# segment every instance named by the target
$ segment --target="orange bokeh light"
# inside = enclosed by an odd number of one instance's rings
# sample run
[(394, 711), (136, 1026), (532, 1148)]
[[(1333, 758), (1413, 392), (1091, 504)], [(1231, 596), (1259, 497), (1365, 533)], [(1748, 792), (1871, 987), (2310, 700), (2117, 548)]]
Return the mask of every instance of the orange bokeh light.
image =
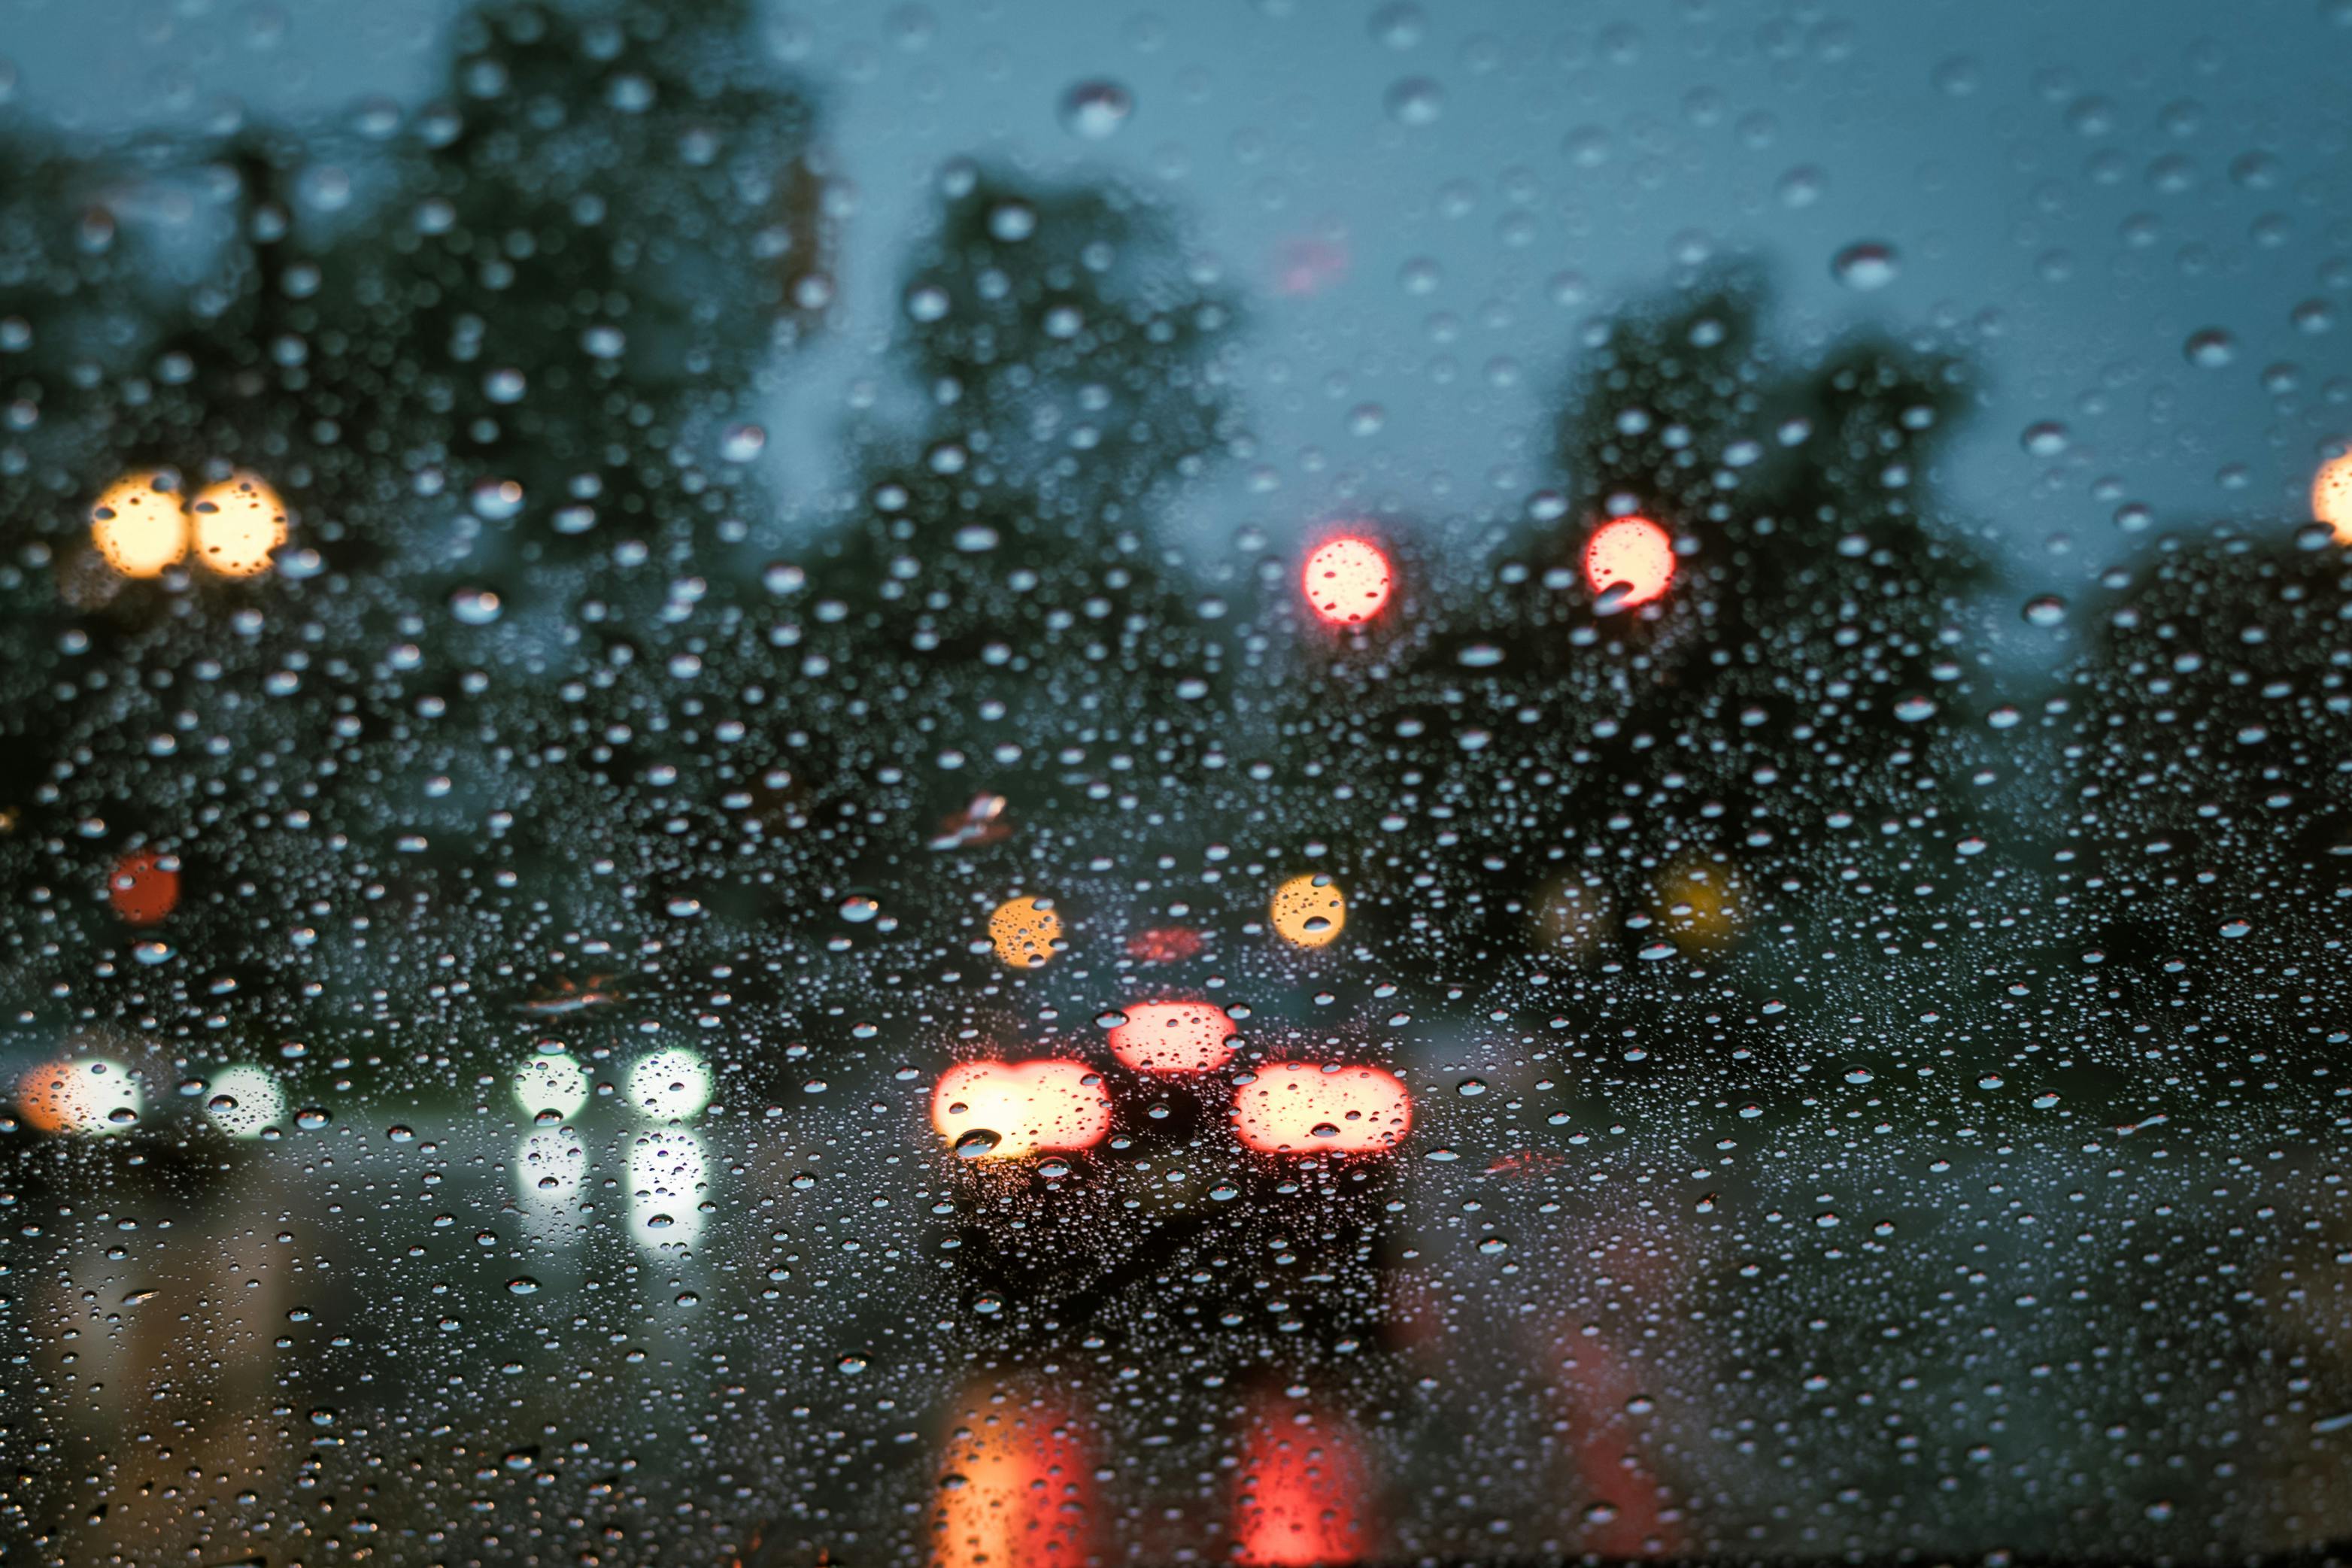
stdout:
[(133, 926), (152, 925), (167, 917), (177, 905), (181, 879), (175, 862), (154, 852), (140, 851), (124, 854), (115, 862), (107, 881), (109, 903), (117, 916)]
[(1100, 1142), (1110, 1132), (1111, 1105), (1098, 1075), (1084, 1062), (1065, 1059), (1043, 1059), (1026, 1061), (977, 1061), (958, 1064), (941, 1075), (933, 1094), (933, 1127), (961, 1156), (975, 1159), (1010, 1159), (1044, 1150), (1082, 1150)]
[(992, 913), (988, 922), (989, 939), (999, 960), (1010, 968), (1039, 967), (1050, 960), (1063, 934), (1063, 923), (1047, 900), (1037, 898), (1016, 898), (1001, 903)]
[(1633, 516), (1612, 519), (1594, 531), (1588, 543), (1585, 560), (1585, 578), (1596, 597), (1620, 591), (1619, 605), (1629, 608), (1656, 600), (1668, 590), (1677, 567), (1671, 535), (1664, 528), (1645, 517)]
[(1383, 1152), (1400, 1144), (1412, 1125), (1412, 1099), (1403, 1082), (1382, 1069), (1361, 1065), (1328, 1068), (1315, 1064), (1290, 1062), (1265, 1067), (1236, 1093), (1233, 1117), (1243, 1144), (1257, 1151), (1297, 1155)]
[(1008, 1409), (991, 1408), (954, 1433), (946, 1448), (934, 1525), (934, 1568), (1083, 1568), (1095, 1533), (1090, 1513), (1095, 1486), (1091, 1459), (1068, 1418), (1024, 1400)]
[(185, 557), (188, 537), (188, 519), (182, 496), (173, 487), (177, 482), (158, 469), (128, 473), (108, 486), (92, 506), (89, 515), (92, 542), (109, 566), (125, 578), (154, 578)]
[(1366, 1510), (1367, 1468), (1350, 1434), (1307, 1408), (1292, 1409), (1288, 1401), (1265, 1399), (1253, 1411), (1244, 1438), (1233, 1525), (1233, 1538), (1238, 1561), (1264, 1568), (1306, 1568), (1352, 1563), (1365, 1557), (1370, 1524)]
[(1300, 947), (1321, 947), (1337, 939), (1346, 925), (1346, 901), (1343, 892), (1327, 874), (1303, 873), (1287, 879), (1278, 887), (1270, 903), (1270, 918), (1276, 931), (1285, 941)]
[(1377, 614), (1388, 601), (1393, 590), (1393, 571), (1389, 557), (1377, 544), (1358, 536), (1341, 536), (1319, 545), (1308, 555), (1302, 571), (1301, 585), (1311, 609), (1325, 622), (1340, 625), (1362, 623)]
[(2324, 464), (2314, 480), (2311, 496), (2312, 516), (2330, 528), (2337, 543), (2352, 544), (2352, 452)]
[(230, 478), (205, 487), (194, 497), (189, 509), (197, 557), (209, 570), (227, 577), (248, 577), (268, 569), (275, 550), (288, 540), (288, 522), (284, 505), (275, 490), (257, 475), (240, 471)]
[(1238, 1027), (1219, 1007), (1201, 1001), (1159, 1001), (1131, 1005), (1122, 1009), (1127, 1020), (1109, 1029), (1108, 1040), (1120, 1062), (1136, 1071), (1164, 1075), (1195, 1074), (1220, 1068), (1235, 1054), (1231, 1040)]

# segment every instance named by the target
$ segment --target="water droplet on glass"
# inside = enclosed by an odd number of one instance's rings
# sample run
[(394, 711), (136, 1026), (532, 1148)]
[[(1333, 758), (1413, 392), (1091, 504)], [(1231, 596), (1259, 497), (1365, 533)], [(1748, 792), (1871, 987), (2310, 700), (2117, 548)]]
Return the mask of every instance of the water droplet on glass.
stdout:
[(2231, 334), (2218, 328), (2209, 328), (2191, 334), (2184, 344), (2184, 356), (2190, 364), (2201, 369), (2218, 369), (2229, 365), (2235, 359), (2236, 344)]
[(954, 1154), (961, 1159), (976, 1160), (992, 1152), (1003, 1141), (1001, 1134), (992, 1129), (973, 1128), (961, 1134), (952, 1145)]
[(1067, 132), (1088, 141), (1102, 141), (1117, 133), (1132, 116), (1134, 106), (1132, 96), (1125, 87), (1108, 80), (1094, 79), (1076, 83), (1064, 94), (1059, 110), (1060, 121)]
[(2036, 627), (2048, 628), (2058, 626), (2066, 619), (2067, 603), (2061, 596), (2046, 594), (2031, 599), (2023, 605), (2021, 614), (2026, 623)]
[(2070, 432), (2065, 425), (2058, 422), (2045, 421), (2028, 426), (2021, 434), (2021, 444), (2029, 455), (2043, 457), (2052, 457), (2062, 454), (2067, 449), (2070, 440)]
[(1444, 89), (1433, 79), (1416, 77), (1399, 80), (1388, 89), (1384, 101), (1389, 117), (1399, 124), (1418, 128), (1433, 124), (1442, 115), (1444, 99)]
[(460, 588), (453, 592), (449, 601), (453, 615), (461, 623), (471, 626), (488, 625), (498, 620), (503, 608), (500, 597), (495, 591), (478, 588)]
[(1833, 259), (1832, 268), (1833, 277), (1847, 287), (1865, 291), (1882, 288), (1894, 282), (1899, 272), (1898, 256), (1893, 246), (1880, 242), (1858, 242), (1841, 250)]

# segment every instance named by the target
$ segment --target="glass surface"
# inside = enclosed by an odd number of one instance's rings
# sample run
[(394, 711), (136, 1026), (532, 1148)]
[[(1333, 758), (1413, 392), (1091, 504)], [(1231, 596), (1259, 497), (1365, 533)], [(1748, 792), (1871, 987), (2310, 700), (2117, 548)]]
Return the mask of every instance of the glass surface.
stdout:
[(2236, 1561), (2352, 1534), (2352, 142), (2340, 105), (2352, 5), (1205, 4), (0, 0), (0, 1559), (31, 1563), (1115, 1564), (1691, 1559)]

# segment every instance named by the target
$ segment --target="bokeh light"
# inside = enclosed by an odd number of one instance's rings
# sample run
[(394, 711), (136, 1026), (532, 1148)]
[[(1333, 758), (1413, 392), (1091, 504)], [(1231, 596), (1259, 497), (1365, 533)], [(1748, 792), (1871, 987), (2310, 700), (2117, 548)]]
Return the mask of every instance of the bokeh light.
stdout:
[(999, 960), (1011, 968), (1028, 968), (1042, 966), (1051, 959), (1064, 930), (1061, 919), (1046, 900), (1033, 897), (1010, 899), (997, 905), (988, 919), (988, 937)]
[(19, 1081), (16, 1099), (26, 1121), (37, 1130), (49, 1133), (100, 1134), (121, 1130), (136, 1124), (142, 1101), (137, 1083), (120, 1063), (96, 1057), (75, 1057), (45, 1063), (29, 1070)]
[(1659, 927), (1683, 949), (1702, 952), (1722, 948), (1737, 939), (1744, 925), (1740, 881), (1733, 867), (1710, 862), (1681, 862), (1660, 875), (1655, 893), (1660, 915)]
[(1605, 888), (1569, 874), (1549, 880), (1539, 891), (1531, 912), (1539, 949), (1572, 959), (1581, 958), (1592, 951), (1604, 933), (1611, 900)]
[(268, 569), (274, 550), (286, 542), (289, 528), (283, 503), (273, 487), (257, 475), (241, 471), (226, 480), (212, 485), (198, 492), (188, 507), (197, 559), (215, 572), (230, 577), (249, 577)]
[(979, 1061), (960, 1063), (941, 1075), (933, 1093), (933, 1127), (959, 1156), (971, 1159), (1012, 1159), (1043, 1150), (1083, 1150), (1101, 1141), (1110, 1132), (1111, 1105), (1098, 1075), (1084, 1062), (1065, 1059), (1043, 1059), (1024, 1061)]
[(1359, 624), (1370, 619), (1383, 608), (1393, 591), (1393, 570), (1388, 556), (1378, 545), (1358, 536), (1341, 536), (1319, 545), (1307, 557), (1300, 583), (1311, 609), (1321, 620), (1333, 624)]
[(704, 1223), (709, 1161), (701, 1141), (692, 1133), (677, 1129), (658, 1129), (639, 1134), (632, 1143), (627, 1161), (630, 1227), (635, 1240), (650, 1249), (691, 1242), (698, 1236)]
[(1367, 1467), (1352, 1437), (1307, 1407), (1294, 1408), (1290, 1401), (1267, 1397), (1255, 1403), (1244, 1434), (1233, 1524), (1234, 1554), (1240, 1563), (1265, 1568), (1334, 1568), (1360, 1561), (1366, 1553)]
[(1118, 1061), (1134, 1071), (1163, 1075), (1192, 1074), (1211, 1071), (1229, 1061), (1235, 1052), (1231, 1041), (1238, 1027), (1219, 1007), (1202, 1001), (1156, 1001), (1129, 1005), (1121, 1009), (1126, 1019), (1108, 1030), (1108, 1040)]
[(943, 1456), (932, 1560), (935, 1568), (1076, 1568), (1099, 1559), (1091, 1554), (1095, 1469), (1069, 1417), (1041, 1400), (1006, 1401), (992, 1380), (966, 1397), (972, 1413), (960, 1420)]
[(576, 1131), (567, 1128), (541, 1128), (525, 1134), (520, 1145), (516, 1176), (520, 1194), (530, 1204), (553, 1207), (568, 1201), (584, 1182), (587, 1162), (585, 1146)]
[(183, 497), (168, 486), (173, 481), (160, 470), (142, 470), (119, 477), (100, 495), (90, 510), (91, 538), (100, 555), (116, 572), (130, 578), (153, 578), (182, 559), (187, 551), (188, 524)]
[[(516, 1098), (523, 1110), (535, 1116), (551, 1112), (559, 1119), (567, 1119), (576, 1114), (590, 1098), (589, 1074), (560, 1042), (542, 1042), (536, 1054), (523, 1062), (516, 1073), (513, 1086)], [(641, 1071), (656, 1059), (649, 1058), (637, 1065)]]
[(540, 1244), (567, 1244), (578, 1239), (587, 1227), (584, 1216), (593, 1213), (593, 1207), (579, 1202), (589, 1167), (586, 1146), (573, 1127), (540, 1127), (522, 1136), (512, 1166), (527, 1238)]
[(132, 925), (147, 925), (160, 922), (172, 914), (178, 901), (181, 883), (177, 859), (149, 851), (135, 851), (121, 856), (109, 873), (107, 886), (109, 904), (117, 917)]
[(229, 1065), (212, 1075), (205, 1088), (203, 1102), (205, 1113), (215, 1127), (230, 1137), (243, 1139), (257, 1138), (267, 1128), (282, 1125), (287, 1107), (286, 1097), (273, 1073), (257, 1063)]
[(1657, 524), (1643, 517), (1632, 516), (1611, 520), (1595, 530), (1588, 542), (1585, 562), (1587, 582), (1597, 598), (1619, 591), (1618, 605), (1628, 608), (1654, 601), (1667, 591), (1677, 570), (1671, 534)]
[(1380, 1152), (1400, 1144), (1412, 1124), (1412, 1099), (1404, 1083), (1381, 1068), (1360, 1065), (1331, 1067), (1293, 1062), (1262, 1067), (1236, 1093), (1233, 1118), (1242, 1141), (1254, 1150), (1298, 1155)]
[(1327, 874), (1308, 873), (1292, 877), (1279, 885), (1271, 901), (1270, 918), (1275, 929), (1283, 940), (1300, 947), (1320, 947), (1335, 940), (1345, 927), (1346, 900), (1340, 889)]
[(711, 1099), (712, 1081), (709, 1067), (697, 1052), (680, 1048), (667, 1048), (640, 1059), (631, 1069), (626, 1085), (628, 1098), (649, 1116), (665, 1120), (682, 1120), (698, 1114)]
[(2315, 478), (2311, 493), (2311, 507), (2313, 517), (2329, 527), (2337, 543), (2352, 544), (2352, 453), (2346, 453), (2323, 465)]

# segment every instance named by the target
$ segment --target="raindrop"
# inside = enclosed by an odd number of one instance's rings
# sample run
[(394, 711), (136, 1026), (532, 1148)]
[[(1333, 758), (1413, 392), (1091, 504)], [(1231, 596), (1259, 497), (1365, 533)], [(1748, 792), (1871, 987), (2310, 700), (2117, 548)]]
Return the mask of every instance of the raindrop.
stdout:
[(1894, 282), (1899, 272), (1898, 256), (1893, 246), (1880, 242), (1858, 242), (1841, 250), (1833, 259), (1832, 268), (1833, 277), (1847, 287), (1865, 291), (1880, 289)]
[(2021, 617), (2027, 624), (2042, 628), (2057, 627), (2065, 621), (2067, 611), (2067, 603), (2061, 596), (2045, 594), (2030, 599), (2022, 607)]
[(2029, 455), (2041, 457), (2053, 457), (2066, 451), (2070, 442), (2070, 433), (2064, 423), (2046, 420), (2028, 426), (2021, 434), (2021, 444)]
[(498, 621), (502, 610), (501, 597), (493, 590), (467, 587), (456, 590), (449, 598), (452, 613), (459, 622), (471, 626), (484, 626)]
[(1117, 133), (1130, 120), (1135, 107), (1131, 93), (1120, 84), (1104, 79), (1091, 79), (1073, 85), (1063, 96), (1058, 114), (1064, 129), (1073, 135), (1087, 141), (1103, 141)]
[(2190, 364), (2201, 369), (2217, 369), (2228, 366), (2235, 359), (2236, 346), (2233, 337), (2222, 329), (2210, 328), (2190, 334), (2184, 345), (2184, 356)]
[(1389, 89), (1384, 100), (1389, 117), (1399, 124), (1417, 128), (1433, 124), (1443, 113), (1444, 96), (1443, 89), (1433, 79), (1417, 77), (1402, 79)]

